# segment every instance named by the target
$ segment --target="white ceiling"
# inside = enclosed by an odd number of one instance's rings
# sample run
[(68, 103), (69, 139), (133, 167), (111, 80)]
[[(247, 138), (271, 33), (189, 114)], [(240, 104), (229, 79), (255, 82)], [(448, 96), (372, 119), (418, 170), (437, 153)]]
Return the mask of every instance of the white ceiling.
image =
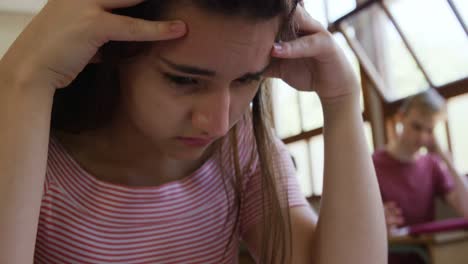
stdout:
[(0, 12), (7, 12), (28, 13), (35, 13), (40, 10), (47, 1), (48, 0), (0, 0)]

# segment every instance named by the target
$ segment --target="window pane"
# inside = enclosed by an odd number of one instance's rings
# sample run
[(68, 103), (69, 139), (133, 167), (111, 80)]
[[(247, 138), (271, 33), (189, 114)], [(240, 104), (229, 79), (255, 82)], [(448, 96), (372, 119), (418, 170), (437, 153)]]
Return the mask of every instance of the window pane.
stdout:
[[(328, 2), (328, 15), (330, 22), (332, 22), (336, 20), (346, 14), (352, 11), (356, 6), (356, 0), (323, 0)], [(310, 1), (312, 0), (307, 0)]]
[(370, 152), (371, 154), (374, 150), (374, 145), (372, 135), (372, 130), (371, 126), (369, 122), (364, 122), (364, 131), (367, 143)]
[(409, 96), (417, 93), (426, 89), (429, 85), (405, 45), (401, 37), (398, 33), (393, 24), (389, 21), (387, 16), (384, 16), (385, 22), (382, 23), (382, 34), (380, 35), (382, 43), (384, 56), (384, 62), (387, 66), (384, 73), (386, 82), (388, 86), (388, 96), (391, 101)]
[(13, 14), (31, 14), (36, 13), (46, 4), (47, 0), (1, 0), (0, 3), (0, 12), (8, 13)]
[(312, 167), (312, 191), (314, 195), (322, 195), (323, 183), (324, 157), (324, 145), (323, 136), (321, 135), (312, 138), (309, 142), (310, 154), (311, 161)]
[(20, 33), (31, 19), (33, 15), (11, 14), (2, 14), (0, 11), (0, 58), (1, 58)]
[(325, 12), (324, 0), (305, 0), (304, 2), (304, 6), (308, 13), (315, 19), (319, 21), (322, 25), (326, 27), (328, 24)]
[(312, 189), (310, 164), (310, 160), (308, 154), (308, 147), (306, 141), (298, 141), (300, 142), (295, 142), (287, 145), (287, 146), (293, 157), (296, 165), (299, 184), (304, 195), (309, 196), (312, 194)]
[(443, 151), (448, 151), (448, 143), (447, 132), (446, 127), (444, 122), (441, 121), (437, 123), (434, 128), (434, 134), (436, 139), (439, 144), (439, 145)]
[(428, 85), (421, 71), (405, 46), (400, 36), (393, 25), (383, 11), (376, 4), (373, 7), (361, 12), (356, 16), (350, 19), (344, 24), (347, 35), (357, 40), (363, 48), (368, 58), (374, 62), (374, 68), (378, 70), (381, 74), (386, 86), (383, 92), (388, 101), (393, 101), (421, 91), (427, 89)]
[[(468, 39), (446, 0), (413, 0), (409, 1), (399, 0), (391, 0), (389, 6), (391, 11), (417, 55), (435, 85), (439, 86), (462, 78), (468, 75)], [(417, 19), (414, 18), (417, 13)]]
[(276, 130), (280, 138), (284, 138), (290, 136), (298, 134), (301, 132), (301, 126), (299, 108), (298, 96), (296, 90), (292, 88), (281, 80), (277, 79), (272, 81), (273, 85), (273, 92), (272, 90), (273, 97), (274, 121)]
[(315, 129), (323, 126), (323, 114), (319, 98), (316, 93), (312, 92), (299, 92), (300, 96), (300, 102), (302, 117), (303, 130), (306, 131)]
[(450, 100), (448, 104), (448, 116), (450, 131), (452, 146), (454, 162), (456, 167), (460, 172), (464, 173), (468, 173), (468, 137), (466, 136), (468, 133), (468, 95), (462, 95), (464, 96), (459, 96)]

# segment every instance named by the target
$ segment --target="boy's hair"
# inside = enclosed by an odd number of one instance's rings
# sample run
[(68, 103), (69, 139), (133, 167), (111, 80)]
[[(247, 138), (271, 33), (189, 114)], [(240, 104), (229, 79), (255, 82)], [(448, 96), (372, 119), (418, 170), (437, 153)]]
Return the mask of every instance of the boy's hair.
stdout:
[(403, 115), (407, 115), (411, 109), (416, 109), (421, 111), (425, 114), (433, 115), (444, 114), (446, 110), (446, 101), (434, 88), (430, 88), (420, 93), (414, 95), (406, 99), (401, 106), (399, 110)]

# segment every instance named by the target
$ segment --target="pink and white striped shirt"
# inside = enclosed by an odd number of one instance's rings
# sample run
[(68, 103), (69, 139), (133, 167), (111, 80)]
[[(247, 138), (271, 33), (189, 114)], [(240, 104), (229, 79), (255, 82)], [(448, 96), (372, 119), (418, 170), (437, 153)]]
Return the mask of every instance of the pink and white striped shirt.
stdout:
[[(217, 158), (210, 158), (200, 168), (184, 179), (155, 187), (131, 187), (112, 184), (98, 180), (82, 168), (66, 151), (53, 136), (50, 141), (46, 180), (40, 213), (34, 263), (231, 263), (237, 263), (238, 243), (245, 231), (261, 220), (261, 183), (258, 162), (249, 163), (250, 152), (253, 145), (248, 139), (252, 129), (243, 127), (239, 134), (239, 149), (240, 163), (244, 172), (239, 220), (236, 227), (235, 218), (230, 215), (228, 209), (234, 200), (234, 191), (226, 185), (222, 177), (233, 177), (233, 175), (223, 176)], [(289, 207), (307, 205), (295, 179), (293, 166), (289, 154), (284, 146), (277, 140), (280, 150), (275, 167), (287, 176)]]

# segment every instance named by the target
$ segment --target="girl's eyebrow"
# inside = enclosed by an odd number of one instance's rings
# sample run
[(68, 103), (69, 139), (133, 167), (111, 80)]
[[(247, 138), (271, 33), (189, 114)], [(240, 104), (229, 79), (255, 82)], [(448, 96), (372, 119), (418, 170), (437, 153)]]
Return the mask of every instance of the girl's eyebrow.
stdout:
[[(216, 71), (207, 69), (200, 68), (200, 67), (182, 64), (179, 64), (171, 61), (166, 58), (159, 56), (159, 59), (171, 68), (179, 72), (188, 74), (193, 75), (199, 75), (212, 77), (217, 75)], [(241, 77), (238, 79), (256, 79), (263, 75), (266, 70), (267, 70), (269, 66), (269, 62), (263, 69), (257, 72), (246, 73)]]
[(181, 64), (178, 64), (160, 56), (158, 58), (168, 66), (177, 71), (188, 74), (195, 75), (209, 76), (211, 77), (216, 75), (216, 72), (212, 70), (200, 68), (199, 67)]
[(268, 69), (269, 65), (269, 64), (266, 66), (261, 70), (257, 72), (249, 73), (244, 74), (243, 76), (238, 79), (257, 79), (261, 77), (265, 72)]

